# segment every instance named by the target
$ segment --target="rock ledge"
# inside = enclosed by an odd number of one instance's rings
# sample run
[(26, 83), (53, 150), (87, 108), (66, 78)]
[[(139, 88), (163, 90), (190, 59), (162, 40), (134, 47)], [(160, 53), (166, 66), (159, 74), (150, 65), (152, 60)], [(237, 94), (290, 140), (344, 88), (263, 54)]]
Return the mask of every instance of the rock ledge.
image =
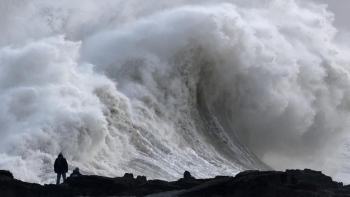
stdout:
[(304, 170), (287, 170), (286, 172), (274, 171), (248, 171), (242, 172), (234, 177), (223, 176), (207, 179), (195, 179), (187, 170), (184, 174), (184, 178), (171, 182), (159, 180), (148, 180), (143, 176), (139, 176), (134, 178), (133, 174), (127, 173), (122, 177), (110, 178), (98, 176), (85, 176), (74, 178), (68, 178), (65, 183), (58, 186), (54, 185), (43, 185), (28, 183), (14, 179), (10, 172), (0, 170), (0, 196), (5, 197), (66, 197), (99, 196), (147, 196), (151, 197), (166, 196), (183, 196), (220, 197), (220, 196), (251, 197), (350, 197), (350, 186), (343, 186), (343, 183), (334, 182), (331, 177), (322, 174), (321, 172), (306, 169)]

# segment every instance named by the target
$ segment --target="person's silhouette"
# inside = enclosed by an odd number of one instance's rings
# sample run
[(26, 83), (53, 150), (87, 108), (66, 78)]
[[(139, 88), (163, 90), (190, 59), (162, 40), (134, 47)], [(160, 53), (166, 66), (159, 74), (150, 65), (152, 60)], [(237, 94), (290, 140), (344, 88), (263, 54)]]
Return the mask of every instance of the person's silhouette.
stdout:
[(78, 166), (77, 168), (75, 168), (70, 176), (70, 177), (74, 178), (77, 177), (81, 177), (82, 175), (79, 170)]
[(58, 185), (60, 182), (60, 178), (62, 175), (63, 179), (63, 182), (65, 182), (66, 178), (66, 174), (68, 171), (68, 165), (66, 160), (63, 156), (61, 152), (56, 159), (54, 165), (54, 170), (56, 174), (57, 172), (57, 179), (56, 184)]

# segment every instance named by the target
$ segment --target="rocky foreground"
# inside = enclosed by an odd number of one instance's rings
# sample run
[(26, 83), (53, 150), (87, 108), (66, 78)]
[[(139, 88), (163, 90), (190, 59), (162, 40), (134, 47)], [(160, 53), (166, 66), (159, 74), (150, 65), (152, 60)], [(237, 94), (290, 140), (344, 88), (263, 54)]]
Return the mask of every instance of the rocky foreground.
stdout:
[(183, 196), (218, 197), (222, 196), (249, 197), (339, 197), (350, 197), (350, 186), (345, 186), (341, 183), (332, 181), (332, 178), (324, 175), (319, 171), (305, 170), (287, 170), (286, 172), (272, 171), (247, 171), (240, 173), (234, 177), (220, 176), (209, 179), (196, 179), (191, 176), (189, 172), (184, 172), (184, 177), (175, 182), (170, 182), (159, 180), (148, 180), (143, 176), (139, 176), (135, 178), (132, 174), (126, 174), (122, 177), (110, 178), (98, 176), (85, 176), (74, 178), (68, 178), (66, 182), (58, 186), (54, 185), (43, 185), (28, 183), (14, 179), (11, 173), (7, 171), (0, 171), (0, 197), (49, 197), (114, 196), (147, 196), (151, 197), (176, 196)]

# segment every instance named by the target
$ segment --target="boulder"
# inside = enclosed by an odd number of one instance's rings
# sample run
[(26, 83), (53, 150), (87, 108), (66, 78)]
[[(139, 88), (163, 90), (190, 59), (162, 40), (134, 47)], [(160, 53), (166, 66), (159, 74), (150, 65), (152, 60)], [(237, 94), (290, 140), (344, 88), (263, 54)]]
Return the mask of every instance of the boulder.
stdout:
[(185, 171), (184, 174), (183, 178), (186, 180), (188, 180), (192, 178), (192, 177), (189, 171)]
[(146, 182), (147, 180), (146, 176), (137, 176), (136, 180), (140, 181), (141, 182)]
[(132, 178), (133, 180), (134, 176), (132, 173), (125, 173), (123, 177), (126, 178)]

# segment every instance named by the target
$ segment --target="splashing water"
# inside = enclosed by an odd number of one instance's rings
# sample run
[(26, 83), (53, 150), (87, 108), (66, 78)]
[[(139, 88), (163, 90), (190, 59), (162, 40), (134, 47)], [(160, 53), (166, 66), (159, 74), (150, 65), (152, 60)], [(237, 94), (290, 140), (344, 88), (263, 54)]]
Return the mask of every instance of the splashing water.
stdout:
[(59, 152), (63, 152), (71, 168), (78, 167), (86, 174), (96, 174), (108, 176), (121, 176), (125, 171), (150, 177), (172, 180), (180, 177), (184, 170), (189, 170), (197, 177), (210, 177), (218, 174), (231, 175), (247, 169), (260, 169), (313, 168), (324, 172), (346, 182), (347, 143), (350, 109), (349, 49), (334, 39), (338, 31), (332, 24), (334, 15), (327, 11), (325, 6), (307, 2), (272, 0), (259, 1), (169, 1), (165, 2), (132, 0), (126, 1), (103, 0), (98, 2), (81, 0), (53, 2), (41, 0), (11, 1), (2, 0), (0, 4), (0, 92), (0, 169), (10, 170), (16, 178), (31, 182), (52, 183), (54, 179), (53, 162)]

